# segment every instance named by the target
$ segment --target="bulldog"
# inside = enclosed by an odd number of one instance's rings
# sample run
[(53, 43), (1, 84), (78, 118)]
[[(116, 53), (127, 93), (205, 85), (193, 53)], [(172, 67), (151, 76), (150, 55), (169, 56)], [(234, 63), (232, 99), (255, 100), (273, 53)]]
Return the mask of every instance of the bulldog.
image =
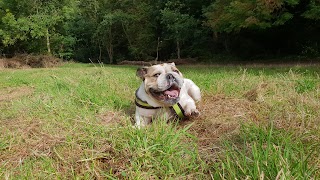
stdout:
[(163, 119), (167, 120), (177, 118), (198, 117), (200, 114), (196, 107), (196, 102), (200, 102), (201, 98), (200, 89), (192, 80), (184, 78), (181, 72), (177, 68), (174, 63), (162, 63), (164, 64), (159, 64), (148, 67), (142, 67), (137, 69), (136, 75), (143, 80), (140, 86), (136, 91), (136, 96), (135, 101), (136, 105), (135, 122), (136, 127), (140, 127), (145, 126), (151, 123), (153, 119)]

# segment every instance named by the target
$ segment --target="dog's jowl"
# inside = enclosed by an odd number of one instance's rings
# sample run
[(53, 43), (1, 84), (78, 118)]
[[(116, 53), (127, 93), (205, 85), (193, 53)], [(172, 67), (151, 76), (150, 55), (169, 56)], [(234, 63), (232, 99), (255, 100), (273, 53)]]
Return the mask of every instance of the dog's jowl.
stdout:
[(137, 76), (141, 78), (142, 82), (139, 88), (137, 89), (135, 103), (136, 103), (135, 122), (137, 127), (144, 126), (151, 123), (152, 119), (162, 118), (163, 119), (171, 119), (176, 117), (181, 118), (193, 116), (199, 116), (199, 112), (196, 107), (196, 102), (200, 101), (201, 97), (200, 90), (199, 88), (192, 80), (184, 78), (181, 72), (177, 68), (174, 63), (165, 63), (146, 67), (142, 67), (137, 70)]

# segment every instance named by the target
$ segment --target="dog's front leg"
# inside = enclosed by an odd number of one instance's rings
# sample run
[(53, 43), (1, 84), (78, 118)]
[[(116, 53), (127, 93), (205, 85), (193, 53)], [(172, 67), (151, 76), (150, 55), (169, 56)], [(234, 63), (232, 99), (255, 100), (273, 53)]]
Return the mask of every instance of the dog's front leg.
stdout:
[(183, 108), (185, 112), (185, 116), (190, 117), (197, 117), (201, 114), (200, 113), (197, 109), (195, 102), (189, 95), (186, 95), (182, 98), (185, 99), (179, 102), (182, 107)]
[(136, 109), (135, 116), (135, 126), (139, 128), (142, 127), (143, 127), (151, 123), (152, 117), (148, 117), (140, 115), (139, 111), (140, 110)]
[(185, 112), (185, 116), (190, 117), (197, 117), (201, 114), (200, 113), (197, 109), (196, 104), (197, 101), (198, 103), (201, 99), (201, 95), (199, 87), (191, 80), (190, 79), (186, 79), (184, 80), (183, 93), (181, 93), (180, 100), (179, 102), (183, 108)]
[(189, 79), (185, 79), (185, 87), (187, 88), (187, 92), (190, 97), (196, 102), (200, 102), (201, 98), (200, 88), (191, 80)]

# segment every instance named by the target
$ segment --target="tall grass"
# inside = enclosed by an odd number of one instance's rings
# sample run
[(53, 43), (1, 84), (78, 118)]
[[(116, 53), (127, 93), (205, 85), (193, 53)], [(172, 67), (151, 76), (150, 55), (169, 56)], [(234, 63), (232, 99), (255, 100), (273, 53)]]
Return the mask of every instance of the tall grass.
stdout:
[(308, 164), (313, 161), (312, 157), (317, 156), (315, 152), (319, 146), (319, 142), (314, 142), (310, 144), (306, 144), (299, 139), (294, 138), (290, 132), (284, 132), (273, 128), (272, 125), (265, 127), (260, 127), (250, 124), (252, 125), (243, 125), (236, 143), (230, 140), (223, 143), (224, 150), (221, 153), (223, 161), (215, 168), (219, 168), (222, 170), (216, 172), (215, 177), (225, 179), (239, 179), (256, 178), (258, 177), (262, 179), (315, 179), (315, 173), (318, 169), (317, 165), (313, 164), (314, 165)]

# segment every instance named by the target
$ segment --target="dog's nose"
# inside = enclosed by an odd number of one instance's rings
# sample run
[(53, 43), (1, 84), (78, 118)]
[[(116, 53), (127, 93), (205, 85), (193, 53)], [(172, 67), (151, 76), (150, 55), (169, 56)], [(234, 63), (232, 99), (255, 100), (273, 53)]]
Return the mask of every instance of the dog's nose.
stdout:
[(172, 74), (168, 74), (167, 77), (168, 80), (174, 80), (175, 79), (173, 75)]

